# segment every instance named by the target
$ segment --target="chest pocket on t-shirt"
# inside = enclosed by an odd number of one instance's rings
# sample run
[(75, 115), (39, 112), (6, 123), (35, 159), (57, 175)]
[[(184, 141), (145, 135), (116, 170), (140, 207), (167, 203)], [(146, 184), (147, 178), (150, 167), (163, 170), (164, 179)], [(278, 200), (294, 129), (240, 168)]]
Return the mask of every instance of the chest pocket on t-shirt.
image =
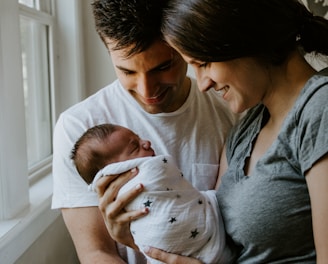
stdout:
[(209, 164), (194, 164), (196, 163), (192, 164), (192, 183), (194, 187), (201, 191), (209, 190), (210, 189), (214, 189), (217, 180), (218, 172), (219, 165)]

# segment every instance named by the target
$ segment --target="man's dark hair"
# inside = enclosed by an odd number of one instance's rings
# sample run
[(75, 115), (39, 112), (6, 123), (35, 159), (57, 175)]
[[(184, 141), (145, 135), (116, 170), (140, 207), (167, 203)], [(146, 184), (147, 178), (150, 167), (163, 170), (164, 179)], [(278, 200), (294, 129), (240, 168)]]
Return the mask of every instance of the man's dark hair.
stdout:
[(93, 12), (95, 20), (95, 27), (102, 40), (106, 37), (110, 39), (116, 43), (115, 50), (118, 50), (131, 47), (131, 48), (126, 55), (127, 57), (136, 54), (145, 50), (155, 41), (162, 38), (161, 29), (161, 19), (163, 9), (167, 1), (165, 0), (95, 0), (92, 4)]

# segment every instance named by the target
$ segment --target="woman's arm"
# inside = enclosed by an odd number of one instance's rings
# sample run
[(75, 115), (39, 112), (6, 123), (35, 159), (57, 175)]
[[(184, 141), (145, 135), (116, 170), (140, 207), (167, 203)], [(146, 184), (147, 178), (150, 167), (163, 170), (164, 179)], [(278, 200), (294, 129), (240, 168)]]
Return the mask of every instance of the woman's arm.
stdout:
[(306, 179), (308, 186), (311, 202), (313, 229), (317, 258), (317, 263), (327, 263), (328, 257), (328, 154), (327, 154), (317, 162), (306, 174)]
[(217, 190), (220, 184), (222, 175), (225, 173), (228, 167), (228, 164), (226, 156), (226, 146), (224, 146), (224, 147), (221, 154), (220, 158), (219, 167), (219, 173), (215, 187), (215, 190)]

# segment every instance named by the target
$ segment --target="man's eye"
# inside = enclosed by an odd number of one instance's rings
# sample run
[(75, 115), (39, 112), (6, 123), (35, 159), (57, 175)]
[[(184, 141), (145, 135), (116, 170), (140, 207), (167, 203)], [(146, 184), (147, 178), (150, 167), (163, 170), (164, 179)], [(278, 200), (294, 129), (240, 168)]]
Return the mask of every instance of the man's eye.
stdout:
[(134, 72), (128, 71), (122, 71), (124, 75), (132, 75), (133, 73)]
[(165, 71), (171, 68), (171, 64), (166, 64), (168, 65), (164, 65), (161, 67), (157, 69), (160, 71)]

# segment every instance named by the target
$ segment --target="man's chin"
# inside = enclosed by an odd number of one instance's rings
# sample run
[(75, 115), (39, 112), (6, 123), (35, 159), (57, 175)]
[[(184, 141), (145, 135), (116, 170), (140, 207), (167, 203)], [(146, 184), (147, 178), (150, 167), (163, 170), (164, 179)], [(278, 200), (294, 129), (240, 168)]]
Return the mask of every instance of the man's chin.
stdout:
[(156, 114), (165, 112), (161, 107), (152, 105), (143, 105), (142, 107), (147, 113), (152, 114)]

